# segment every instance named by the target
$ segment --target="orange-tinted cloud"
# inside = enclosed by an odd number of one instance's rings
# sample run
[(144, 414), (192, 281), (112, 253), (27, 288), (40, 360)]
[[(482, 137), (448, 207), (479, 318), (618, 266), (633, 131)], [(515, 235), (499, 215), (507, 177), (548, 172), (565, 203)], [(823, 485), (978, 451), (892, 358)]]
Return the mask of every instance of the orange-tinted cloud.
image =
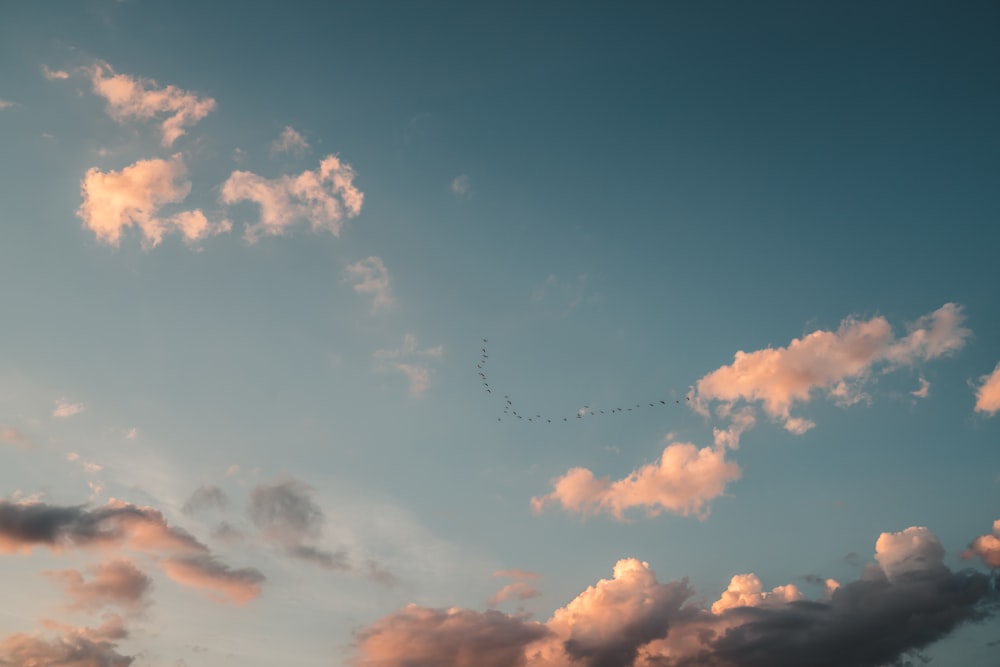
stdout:
[(989, 417), (1000, 411), (1000, 362), (991, 373), (980, 378), (980, 385), (976, 392), (976, 396), (975, 411), (986, 413)]
[(259, 222), (247, 227), (246, 238), (252, 242), (262, 235), (283, 235), (295, 222), (306, 221), (314, 231), (326, 230), (338, 238), (345, 219), (355, 217), (360, 213), (364, 194), (354, 186), (354, 172), (351, 166), (332, 154), (322, 159), (317, 170), (307, 170), (295, 176), (284, 175), (274, 179), (268, 179), (248, 171), (234, 171), (222, 186), (221, 201), (226, 204), (248, 201), (258, 204), (260, 211)]
[(92, 68), (90, 72), (94, 93), (107, 100), (107, 113), (119, 123), (130, 119), (159, 120), (163, 147), (169, 147), (190, 128), (215, 109), (215, 100), (209, 97), (201, 97), (172, 85), (161, 87), (154, 80), (134, 77), (122, 74), (116, 74), (108, 64), (100, 63)]
[(121, 170), (104, 172), (96, 168), (89, 168), (81, 184), (82, 203), (77, 212), (85, 227), (93, 232), (99, 241), (115, 246), (119, 245), (123, 231), (134, 226), (141, 232), (144, 247), (153, 247), (160, 243), (166, 233), (179, 233), (188, 244), (230, 229), (229, 222), (210, 223), (201, 210), (184, 211), (165, 217), (159, 215), (161, 207), (183, 201), (190, 194), (191, 184), (187, 177), (187, 168), (181, 155), (177, 154), (168, 159), (140, 160)]
[(152, 580), (142, 572), (129, 559), (117, 559), (98, 564), (88, 569), (92, 577), (87, 581), (80, 571), (72, 569), (45, 573), (51, 579), (63, 585), (65, 593), (70, 598), (70, 608), (77, 610), (96, 610), (113, 605), (134, 613), (139, 612), (148, 605), (148, 595), (152, 587)]
[(161, 566), (168, 577), (177, 582), (203, 591), (216, 601), (244, 604), (258, 597), (261, 592), (261, 585), (267, 578), (255, 568), (245, 568), (237, 569), (231, 568), (208, 554), (196, 555), (171, 557), (161, 561)]
[(992, 568), (1000, 568), (1000, 520), (996, 520), (993, 525), (993, 529), (991, 534), (985, 534), (974, 539), (967, 550), (963, 554), (963, 558), (969, 558), (978, 557), (986, 565)]
[(845, 319), (836, 331), (815, 331), (780, 348), (768, 348), (751, 352), (737, 351), (732, 364), (720, 368), (703, 377), (696, 383), (695, 404), (704, 410), (707, 402), (716, 401), (732, 404), (738, 401), (760, 404), (767, 415), (782, 422), (791, 432), (802, 433), (812, 427), (812, 422), (791, 416), (790, 411), (795, 404), (810, 402), (815, 392), (824, 392), (839, 404), (851, 404), (863, 399), (861, 389), (877, 363), (889, 368), (913, 364), (949, 354), (961, 348), (972, 333), (961, 325), (964, 319), (961, 306), (949, 303), (909, 325), (909, 334), (897, 340), (886, 318), (876, 316), (868, 320)]
[(128, 667), (134, 662), (134, 657), (123, 655), (117, 651), (117, 643), (128, 635), (119, 616), (113, 616), (103, 625), (97, 628), (82, 627), (78, 628), (52, 623), (47, 624), (62, 632), (59, 636), (47, 639), (38, 634), (14, 634), (0, 641), (0, 664), (16, 667)]
[(567, 510), (584, 514), (607, 513), (619, 520), (624, 520), (626, 510), (641, 508), (650, 516), (655, 516), (665, 511), (682, 515), (707, 516), (710, 501), (722, 494), (729, 483), (741, 477), (741, 468), (734, 462), (725, 460), (725, 448), (716, 447), (699, 448), (689, 443), (672, 443), (664, 449), (659, 461), (641, 467), (623, 479), (612, 482), (607, 477), (596, 478), (590, 470), (583, 468), (574, 468), (553, 481), (554, 489), (548, 495), (532, 498), (532, 507), (537, 513), (550, 503), (557, 503)]
[(764, 591), (760, 579), (752, 573), (733, 576), (727, 589), (723, 592), (718, 600), (712, 604), (711, 611), (716, 614), (720, 614), (727, 609), (748, 606), (754, 607), (786, 603), (802, 599), (802, 594), (797, 587), (791, 584), (777, 587), (769, 592)]

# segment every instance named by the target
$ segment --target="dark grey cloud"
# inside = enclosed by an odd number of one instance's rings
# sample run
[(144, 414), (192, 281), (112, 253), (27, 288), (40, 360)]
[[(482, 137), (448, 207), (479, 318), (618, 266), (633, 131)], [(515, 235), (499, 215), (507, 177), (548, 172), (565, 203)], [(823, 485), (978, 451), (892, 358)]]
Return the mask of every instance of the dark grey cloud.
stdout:
[(288, 545), (294, 545), (320, 535), (325, 518), (323, 511), (313, 499), (313, 488), (298, 480), (289, 479), (270, 485), (263, 484), (257, 486), (252, 490), (247, 511), (249, 517), (255, 526), (269, 539)]
[(212, 485), (202, 485), (196, 489), (182, 507), (182, 511), (188, 515), (193, 515), (208, 510), (220, 510), (225, 509), (228, 505), (228, 498), (225, 492), (220, 487)]
[(288, 548), (286, 553), (293, 557), (312, 563), (325, 569), (334, 570), (349, 570), (351, 567), (346, 551), (333, 552), (308, 545), (299, 544)]

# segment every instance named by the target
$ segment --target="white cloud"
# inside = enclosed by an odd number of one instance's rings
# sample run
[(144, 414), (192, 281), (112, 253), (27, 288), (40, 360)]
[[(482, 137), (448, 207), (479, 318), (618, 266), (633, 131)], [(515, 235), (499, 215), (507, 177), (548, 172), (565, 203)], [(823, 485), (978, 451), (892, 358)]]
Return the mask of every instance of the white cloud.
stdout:
[(469, 176), (466, 174), (461, 174), (453, 179), (450, 185), (450, 188), (454, 194), (460, 197), (463, 197), (471, 193), (471, 184)]
[(976, 398), (975, 411), (985, 413), (989, 416), (996, 414), (1000, 409), (1000, 362), (991, 373), (980, 378), (981, 383), (976, 392)]
[(373, 295), (373, 311), (392, 305), (394, 301), (391, 291), (389, 273), (381, 258), (374, 256), (369, 257), (349, 265), (345, 268), (344, 273), (347, 279), (353, 283), (353, 289), (360, 293)]
[(916, 398), (927, 398), (929, 394), (931, 383), (923, 377), (918, 378), (920, 388), (909, 393)]
[(307, 221), (314, 231), (325, 230), (338, 237), (346, 218), (356, 217), (361, 211), (364, 194), (353, 185), (354, 172), (351, 166), (332, 154), (322, 159), (317, 170), (308, 170), (294, 176), (284, 175), (274, 179), (268, 179), (247, 171), (234, 171), (222, 186), (221, 201), (227, 205), (249, 200), (260, 206), (259, 222), (247, 227), (246, 236), (249, 241), (254, 241), (261, 235), (282, 235), (296, 222)]
[(166, 205), (182, 202), (191, 191), (191, 183), (187, 177), (187, 169), (181, 154), (176, 154), (167, 160), (159, 159), (141, 160), (119, 171), (103, 172), (96, 168), (89, 168), (81, 184), (83, 202), (77, 212), (85, 227), (93, 231), (99, 241), (115, 246), (119, 245), (123, 230), (134, 225), (141, 231), (144, 247), (153, 247), (160, 243), (165, 233), (178, 232), (189, 244), (211, 235), (227, 231), (232, 227), (228, 221), (211, 223), (200, 209), (183, 211), (168, 217), (159, 217), (160, 209)]
[(99, 63), (90, 70), (93, 92), (107, 100), (107, 112), (116, 121), (123, 122), (129, 119), (160, 120), (161, 144), (168, 148), (191, 127), (208, 115), (215, 107), (215, 100), (209, 97), (202, 97), (171, 85), (162, 88), (152, 79), (137, 78), (122, 74), (116, 74), (108, 63)]
[(59, 418), (67, 418), (83, 412), (85, 408), (84, 404), (80, 403), (70, 403), (66, 398), (61, 398), (56, 401), (55, 409), (53, 409), (52, 416)]
[(274, 141), (271, 146), (271, 154), (284, 153), (289, 153), (301, 156), (311, 147), (302, 135), (290, 126), (285, 126), (279, 138)]

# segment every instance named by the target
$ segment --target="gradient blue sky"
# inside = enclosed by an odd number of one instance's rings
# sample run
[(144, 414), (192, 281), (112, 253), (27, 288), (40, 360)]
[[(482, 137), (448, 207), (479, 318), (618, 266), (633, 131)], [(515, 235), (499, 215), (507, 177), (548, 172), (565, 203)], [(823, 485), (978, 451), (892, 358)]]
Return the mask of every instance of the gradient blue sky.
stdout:
[[(746, 614), (795, 613), (803, 606), (787, 588), (711, 611), (735, 575), (755, 573), (765, 593), (783, 585), (836, 611), (838, 597), (816, 582), (888, 582), (906, 601), (890, 552), (941, 577), (984, 577), (1000, 546), (987, 538), (1000, 514), (1000, 359), (997, 247), (1000, 242), (1000, 11), (996, 3), (551, 3), (217, 3), (84, 0), (77, 2), (5, 2), (0, 9), (0, 401), (0, 664), (23, 666), (73, 645), (133, 665), (407, 665), (392, 647), (405, 646), (421, 664), (467, 665), (449, 646), (508, 627), (512, 653), (480, 655), (472, 665), (650, 665), (691, 655), (670, 643), (688, 628), (741, 629)], [(686, 577), (693, 593), (658, 617), (666, 629), (610, 652), (587, 628), (629, 595), (587, 598), (588, 586), (663, 591)], [(997, 622), (991, 616), (904, 641), (941, 665), (995, 666)], [(125, 558), (135, 587), (73, 589), (66, 581)], [(141, 520), (101, 519), (119, 536), (96, 545), (74, 531), (95, 511), (143, 507)], [(19, 532), (36, 509), (64, 509), (48, 537)], [(171, 225), (197, 209), (206, 223), (186, 237)], [(133, 85), (133, 96), (116, 107), (100, 83)], [(167, 533), (197, 538), (196, 556), (165, 544)], [(438, 623), (433, 611), (450, 609), (479, 633)], [(202, 558), (199, 578), (169, 568), (187, 557)], [(711, 644), (717, 664), (757, 665)], [(136, 543), (133, 531), (156, 525), (157, 547)], [(277, 220), (269, 235), (260, 226), (267, 196)], [(302, 186), (325, 163), (336, 177)], [(732, 441), (715, 437), (741, 420), (746, 428)], [(504, 393), (521, 411), (532, 423), (504, 412)], [(968, 607), (970, 616), (992, 605), (987, 593)], [(137, 221), (165, 229), (157, 243)]]

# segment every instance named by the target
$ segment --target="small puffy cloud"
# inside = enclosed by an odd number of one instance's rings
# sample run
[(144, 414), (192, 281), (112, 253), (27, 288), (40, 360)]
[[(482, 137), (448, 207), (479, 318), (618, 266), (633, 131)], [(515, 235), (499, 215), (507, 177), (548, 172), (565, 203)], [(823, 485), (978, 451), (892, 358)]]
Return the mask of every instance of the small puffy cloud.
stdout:
[(746, 606), (755, 607), (785, 603), (803, 599), (802, 594), (797, 587), (791, 584), (777, 587), (769, 592), (764, 591), (759, 578), (752, 573), (733, 576), (727, 589), (711, 607), (711, 611), (716, 614), (720, 614), (727, 609)]
[(125, 434), (125, 439), (129, 440), (133, 440), (137, 438), (138, 434), (138, 429), (132, 426)]
[(256, 203), (260, 209), (259, 222), (246, 228), (246, 238), (252, 242), (262, 235), (276, 236), (284, 234), (294, 224), (301, 221), (308, 222), (313, 231), (326, 230), (338, 238), (345, 219), (356, 217), (361, 211), (364, 195), (353, 184), (355, 175), (352, 167), (332, 154), (322, 159), (317, 170), (307, 170), (297, 175), (284, 175), (274, 179), (268, 179), (248, 171), (234, 171), (222, 186), (220, 198), (225, 205), (246, 201)]
[(70, 73), (63, 70), (54, 70), (43, 64), (41, 66), (41, 70), (44, 77), (49, 80), (65, 80), (70, 77)]
[(72, 403), (65, 398), (61, 398), (56, 401), (56, 403), (51, 416), (58, 418), (67, 418), (83, 412), (86, 407), (81, 403)]
[(373, 295), (373, 311), (392, 305), (394, 301), (391, 290), (389, 273), (382, 259), (376, 256), (370, 256), (349, 265), (344, 270), (345, 278), (351, 283), (354, 290), (359, 293)]
[(72, 548), (117, 547), (126, 546), (141, 552), (164, 551), (191, 553), (207, 552), (207, 548), (182, 529), (169, 525), (161, 513), (153, 508), (138, 506), (112, 499), (103, 505), (92, 509), (81, 506), (56, 506), (30, 500), (16, 501), (0, 500), (0, 553), (31, 552), (35, 546), (43, 546), (56, 551)]
[(471, 184), (469, 176), (466, 174), (461, 174), (453, 179), (450, 185), (450, 189), (456, 196), (463, 197), (467, 195), (471, 192)]
[(190, 194), (191, 184), (187, 177), (187, 169), (181, 154), (176, 154), (168, 159), (141, 160), (121, 170), (104, 172), (96, 168), (89, 169), (81, 183), (83, 202), (77, 212), (85, 227), (93, 232), (99, 241), (115, 246), (119, 244), (123, 230), (135, 226), (142, 234), (144, 247), (155, 247), (167, 233), (179, 233), (188, 244), (227, 230), (231, 227), (227, 220), (212, 224), (200, 210), (183, 211), (163, 218), (158, 214), (164, 205), (182, 202)]
[(118, 642), (128, 636), (120, 617), (113, 616), (101, 626), (96, 628), (81, 627), (77, 628), (52, 623), (48, 624), (62, 632), (60, 636), (48, 639), (36, 634), (14, 634), (0, 641), (0, 664), (17, 667), (129, 667), (135, 658), (117, 652)]
[(380, 371), (394, 370), (405, 375), (409, 381), (409, 396), (414, 397), (421, 397), (430, 386), (431, 373), (425, 362), (430, 359), (437, 360), (443, 358), (444, 350), (442, 345), (420, 349), (415, 335), (407, 332), (404, 337), (402, 346), (398, 348), (382, 349), (377, 350), (373, 355)]
[(921, 376), (918, 380), (920, 385), (918, 389), (910, 392), (910, 395), (916, 398), (927, 398), (929, 395), (931, 383)]
[(910, 527), (898, 533), (882, 533), (876, 543), (875, 557), (886, 576), (891, 580), (912, 572), (920, 572), (944, 568), (943, 562), (945, 551), (938, 538), (925, 527)]
[(1000, 362), (991, 373), (980, 378), (980, 385), (976, 392), (976, 398), (975, 411), (986, 413), (989, 417), (1000, 411)]
[(987, 566), (993, 568), (1000, 568), (1000, 520), (994, 521), (992, 533), (980, 536), (973, 540), (968, 549), (963, 554), (963, 558), (969, 558), (978, 557)]
[(380, 619), (357, 633), (357, 656), (352, 662), (353, 667), (413, 667), (417, 665), (428, 665), (455, 667), (521, 667), (525, 665), (525, 650), (527, 646), (549, 634), (544, 625), (494, 611), (481, 612), (455, 608), (444, 610), (411, 605)]
[(74, 569), (43, 573), (49, 578), (63, 585), (65, 594), (70, 599), (70, 609), (95, 611), (113, 605), (134, 613), (139, 612), (149, 604), (148, 596), (152, 586), (152, 579), (142, 572), (129, 559), (117, 559), (98, 564), (88, 569), (91, 577), (88, 581), (80, 571)]
[(648, 516), (655, 516), (665, 511), (682, 515), (695, 515), (701, 518), (707, 517), (709, 502), (722, 494), (728, 483), (741, 477), (741, 469), (735, 462), (727, 461), (723, 448), (699, 448), (689, 443), (672, 443), (664, 449), (659, 461), (641, 467), (623, 479), (612, 482), (606, 477), (597, 479), (589, 469), (573, 468), (561, 477), (553, 480), (554, 489), (549, 495), (532, 498), (532, 506), (535, 511), (541, 511), (547, 503), (556, 503), (569, 511), (587, 514), (605, 512), (619, 520), (625, 520), (625, 511), (635, 508), (643, 508)]
[(31, 449), (33, 445), (32, 440), (26, 435), (20, 431), (12, 427), (0, 427), (0, 443), (4, 443), (24, 450)]
[(220, 487), (212, 485), (206, 486), (203, 485), (198, 487), (184, 504), (181, 511), (189, 516), (207, 510), (220, 510), (225, 509), (228, 505), (228, 497)]
[(289, 153), (301, 156), (311, 147), (302, 135), (290, 126), (285, 126), (279, 138), (274, 141), (271, 146), (271, 154), (284, 153)]
[(812, 422), (791, 415), (790, 411), (796, 404), (809, 402), (816, 392), (824, 392), (840, 405), (850, 405), (866, 398), (859, 389), (869, 378), (875, 366), (881, 364), (887, 369), (914, 364), (950, 354), (963, 347), (971, 332), (962, 326), (964, 316), (960, 306), (949, 303), (909, 325), (907, 336), (897, 339), (888, 321), (881, 316), (867, 320), (845, 319), (836, 331), (815, 331), (780, 348), (768, 348), (751, 352), (737, 351), (732, 364), (721, 367), (698, 380), (693, 401), (696, 407), (705, 412), (707, 402), (718, 401), (731, 406), (735, 402), (759, 403), (767, 415), (780, 421), (793, 433), (803, 433), (813, 426)]
[(201, 590), (217, 601), (244, 604), (260, 596), (262, 583), (267, 579), (261, 572), (254, 568), (231, 568), (208, 554), (191, 555), (171, 557), (161, 561), (161, 566), (168, 577), (181, 584)]
[(168, 148), (191, 127), (208, 115), (215, 107), (215, 100), (209, 97), (202, 97), (171, 85), (160, 87), (154, 80), (134, 77), (115, 73), (109, 65), (103, 63), (93, 66), (90, 72), (94, 93), (107, 100), (107, 112), (115, 121), (124, 122), (131, 119), (146, 120), (155, 120), (159, 122), (162, 137), (161, 144)]

